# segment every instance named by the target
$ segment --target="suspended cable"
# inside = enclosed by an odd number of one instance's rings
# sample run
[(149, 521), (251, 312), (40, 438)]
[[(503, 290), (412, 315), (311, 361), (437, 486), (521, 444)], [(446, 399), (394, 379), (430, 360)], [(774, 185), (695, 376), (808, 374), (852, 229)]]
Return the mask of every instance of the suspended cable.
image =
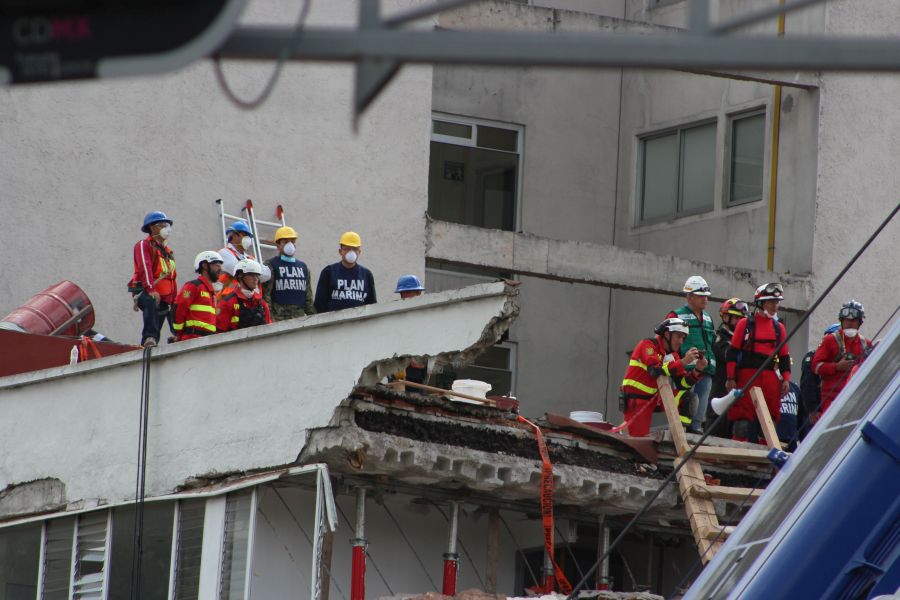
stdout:
[(538, 579), (530, 565), (526, 555), (518, 543), (511, 529), (506, 521), (498, 510), (498, 515), (502, 524), (503, 524), (522, 559), (524, 565), (530, 576), (534, 586), (540, 586)]
[(293, 35), (280, 52), (275, 66), (266, 84), (258, 96), (251, 100), (244, 100), (238, 97), (231, 88), (226, 79), (223, 71), (221, 55), (217, 53), (213, 58), (214, 72), (218, 83), (226, 98), (239, 108), (245, 110), (253, 110), (262, 106), (272, 93), (287, 60), (293, 52), (301, 36), (310, 8), (311, 0), (304, 0), (301, 10), (295, 25)]
[(413, 554), (416, 560), (429, 581), (433, 589), (438, 592), (441, 591), (436, 584), (420, 556), (416, 551), (411, 542), (396, 519), (387, 506), (385, 502), (382, 502), (382, 507), (395, 526), (400, 535)]
[[(723, 411), (681, 459), (650, 498), (630, 520), (604, 553), (573, 588), (572, 592), (567, 596), (567, 600), (573, 600), (602, 562), (617, 546), (640, 518), (646, 513), (662, 492), (673, 480), (680, 471), (682, 467), (690, 461), (697, 450), (718, 426), (726, 416), (727, 412)], [(829, 285), (803, 314), (801, 318), (794, 326), (784, 340), (777, 344), (772, 352), (744, 385), (743, 390), (748, 391), (759, 377), (771, 364), (780, 351), (795, 334), (838, 283), (890, 222), (900, 209), (900, 202), (895, 207), (840, 271)]]
[(148, 346), (143, 349), (138, 431), (137, 456), (137, 468), (135, 488), (135, 512), (133, 524), (133, 548), (130, 595), (131, 600), (140, 600), (142, 584), (142, 571), (145, 487), (146, 479), (148, 419), (149, 405), (150, 363), (152, 348)]

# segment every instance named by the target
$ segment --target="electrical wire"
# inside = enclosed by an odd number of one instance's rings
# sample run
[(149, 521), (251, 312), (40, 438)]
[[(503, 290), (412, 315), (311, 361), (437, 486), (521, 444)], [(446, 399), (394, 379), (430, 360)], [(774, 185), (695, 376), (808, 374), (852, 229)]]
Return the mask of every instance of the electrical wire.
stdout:
[[(668, 484), (672, 482), (683, 466), (689, 462), (697, 450), (718, 426), (728, 413), (723, 411), (706, 431), (688, 451), (680, 459), (675, 467), (664, 480), (661, 485), (625, 526), (603, 555), (599, 557), (583, 578), (573, 586), (572, 592), (567, 596), (567, 600), (573, 600), (601, 563), (622, 540), (640, 518), (646, 513)], [(751, 389), (753, 384), (759, 377), (771, 364), (780, 351), (795, 334), (838, 283), (890, 222), (900, 209), (900, 202), (895, 207), (846, 264), (828, 286), (805, 312), (786, 337), (780, 342), (757, 370), (743, 386), (744, 391)]]
[(213, 58), (214, 72), (218, 83), (226, 98), (239, 108), (245, 110), (255, 110), (264, 104), (271, 94), (280, 76), (286, 62), (294, 50), (303, 30), (310, 10), (311, 0), (303, 0), (303, 4), (294, 28), (294, 36), (286, 43), (278, 57), (276, 64), (266, 84), (258, 96), (251, 100), (245, 100), (238, 97), (231, 88), (226, 79), (222, 66), (221, 54), (216, 53)]
[(872, 337), (872, 341), (876, 340), (881, 333), (888, 324), (892, 321), (894, 317), (900, 309), (900, 305), (898, 305), (893, 312), (885, 321), (882, 325)]
[(141, 395), (139, 409), (139, 419), (137, 453), (137, 470), (135, 488), (135, 513), (133, 525), (133, 548), (130, 595), (131, 600), (140, 600), (142, 584), (142, 570), (145, 492), (146, 488), (147, 441), (148, 427), (150, 371), (150, 363), (152, 347), (148, 346), (143, 349), (141, 383)]
[[(365, 551), (366, 557), (370, 560), (373, 567), (384, 585), (387, 589), (390, 595), (395, 595), (395, 593), (390, 586), (367, 547)], [(335, 503), (338, 510), (350, 529), (355, 531), (355, 523), (348, 518), (339, 504)]]
[(405, 533), (397, 520), (383, 501), (382, 503), (382, 507), (390, 519), (394, 524), (397, 530), (407, 545), (425, 574), (433, 589), (437, 592), (441, 591), (436, 584), (420, 556), (416, 551), (411, 542)]

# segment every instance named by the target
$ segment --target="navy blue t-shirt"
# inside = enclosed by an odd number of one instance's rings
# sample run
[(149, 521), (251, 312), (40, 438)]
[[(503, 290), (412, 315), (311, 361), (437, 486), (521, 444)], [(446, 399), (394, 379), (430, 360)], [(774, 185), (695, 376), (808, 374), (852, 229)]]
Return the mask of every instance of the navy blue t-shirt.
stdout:
[(788, 393), (781, 397), (781, 413), (779, 422), (776, 425), (776, 432), (780, 441), (788, 445), (785, 449), (791, 451), (795, 450), (798, 426), (798, 411), (800, 399), (800, 388), (794, 382), (789, 382), (789, 389)]
[(358, 264), (348, 270), (340, 261), (324, 268), (318, 280), (314, 304), (317, 312), (321, 313), (359, 306), (376, 302), (375, 284), (373, 275), (368, 269)]
[(269, 261), (272, 273), (271, 288), (271, 298), (273, 303), (284, 305), (306, 306), (307, 287), (309, 283), (309, 270), (306, 264), (300, 260), (290, 261), (283, 260), (280, 256)]

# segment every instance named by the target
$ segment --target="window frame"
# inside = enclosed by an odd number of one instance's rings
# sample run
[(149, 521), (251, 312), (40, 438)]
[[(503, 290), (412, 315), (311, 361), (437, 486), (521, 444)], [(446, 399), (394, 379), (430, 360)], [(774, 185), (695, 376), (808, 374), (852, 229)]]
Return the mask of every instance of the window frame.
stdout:
[[(636, 197), (636, 205), (634, 227), (642, 227), (672, 221), (686, 217), (714, 212), (716, 208), (716, 194), (715, 190), (718, 167), (718, 154), (719, 126), (717, 117), (710, 117), (644, 133), (638, 134), (638, 149)], [(661, 217), (649, 219), (643, 219), (644, 207), (644, 184), (646, 169), (646, 142), (667, 136), (676, 134), (676, 146), (677, 150), (676, 165), (677, 179), (675, 183), (676, 191), (676, 200), (675, 213)], [(708, 126), (714, 125), (714, 138), (712, 170), (713, 195), (709, 207), (689, 210), (683, 210), (683, 197), (682, 192), (684, 131)]]
[[(722, 208), (727, 209), (745, 206), (757, 202), (762, 202), (767, 198), (766, 187), (766, 176), (769, 171), (767, 144), (770, 140), (769, 135), (769, 120), (767, 106), (761, 105), (755, 107), (727, 113), (725, 118), (726, 124), (723, 158), (724, 165), (722, 187)], [(763, 135), (762, 178), (759, 198), (732, 202), (731, 184), (733, 176), (734, 130), (735, 122), (752, 117), (763, 116)]]
[[(522, 218), (523, 178), (525, 155), (525, 128), (522, 124), (458, 115), (436, 111), (432, 111), (430, 122), (430, 142), (435, 142), (474, 148), (518, 156), (518, 166), (516, 174), (516, 186), (514, 202), (514, 208), (513, 231), (518, 232), (522, 231)], [(517, 133), (516, 148), (515, 152), (477, 145), (478, 126), (489, 127), (513, 131)], [(434, 133), (434, 121), (440, 121), (472, 127), (470, 138), (465, 138)], [(466, 225), (474, 227), (481, 227), (476, 225)]]

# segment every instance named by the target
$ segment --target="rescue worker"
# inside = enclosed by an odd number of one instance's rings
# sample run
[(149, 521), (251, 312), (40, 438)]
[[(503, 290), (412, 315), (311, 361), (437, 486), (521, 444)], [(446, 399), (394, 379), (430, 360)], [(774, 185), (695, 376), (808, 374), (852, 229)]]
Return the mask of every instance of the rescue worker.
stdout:
[[(222, 272), (218, 281), (223, 285), (219, 293), (220, 297), (228, 294), (234, 289), (234, 281), (235, 267), (239, 261), (247, 259), (256, 260), (254, 256), (249, 253), (253, 246), (253, 235), (248, 225), (242, 221), (235, 221), (226, 230), (227, 244), (219, 252), (223, 259)], [(271, 272), (266, 265), (262, 270), (260, 280), (265, 284), (271, 277)]]
[(221, 297), (219, 301), (217, 324), (218, 330), (223, 332), (265, 324), (271, 324), (272, 320), (268, 304), (262, 298), (262, 293), (259, 286), (260, 275), (262, 271), (261, 266), (258, 262), (247, 259), (239, 262), (235, 268), (235, 289), (228, 294)]
[(178, 295), (176, 312), (173, 326), (177, 334), (177, 340), (181, 341), (214, 334), (217, 332), (216, 321), (217, 300), (214, 285), (221, 272), (223, 260), (219, 253), (212, 251), (203, 251), (196, 256), (194, 262), (194, 270), (198, 274), (197, 278), (184, 284)]
[(322, 313), (376, 303), (376, 295), (374, 277), (368, 269), (357, 263), (361, 252), (361, 238), (356, 232), (348, 231), (341, 236), (338, 250), (341, 260), (324, 268), (317, 283), (314, 306), (317, 312)]
[[(786, 339), (786, 329), (777, 317), (778, 303), (783, 300), (783, 286), (779, 283), (768, 283), (758, 287), (754, 295), (755, 311), (737, 323), (726, 358), (726, 391), (738, 388), (745, 390), (729, 409), (727, 414), (732, 430), (732, 439), (740, 441), (759, 441), (761, 432), (755, 410), (748, 390), (744, 389), (747, 382), (779, 344)], [(788, 392), (791, 368), (791, 362), (788, 345), (784, 344), (775, 358), (753, 383), (762, 390), (770, 416), (775, 424), (779, 421), (781, 412), (781, 397)], [(780, 371), (781, 377), (776, 374), (776, 369)]]
[[(739, 320), (749, 316), (749, 306), (739, 298), (731, 298), (722, 303), (719, 312), (721, 322), (716, 332), (716, 336), (713, 346), (713, 352), (718, 368), (713, 376), (710, 397), (723, 397), (726, 393), (726, 358), (727, 350), (731, 343), (734, 329)], [(730, 437), (727, 420), (723, 420), (713, 434), (719, 437)], [(707, 418), (708, 422), (715, 420), (717, 415), (708, 407)]]
[(399, 278), (394, 292), (400, 294), (401, 299), (404, 299), (421, 296), (424, 292), (425, 288), (419, 279), (414, 275), (410, 274), (408, 275), (404, 275)]
[[(823, 337), (816, 348), (808, 352), (803, 358), (801, 364), (801, 375), (800, 384), (802, 405), (809, 417), (808, 422), (801, 421), (800, 435), (802, 440), (821, 415), (821, 380), (812, 370), (812, 361), (816, 351), (822, 344)], [(840, 330), (840, 323), (833, 323), (822, 333), (826, 336)]]
[(128, 290), (132, 293), (135, 303), (135, 310), (141, 310), (143, 318), (143, 325), (140, 344), (146, 347), (155, 346), (159, 343), (163, 321), (168, 320), (171, 330), (173, 317), (172, 310), (177, 292), (176, 272), (174, 254), (165, 243), (171, 232), (173, 222), (163, 211), (152, 211), (145, 216), (141, 230), (148, 236), (134, 245), (133, 252), (134, 273), (128, 285)]
[[(707, 360), (699, 357), (699, 351), (695, 348), (688, 349), (683, 358), (678, 354), (690, 330), (681, 318), (667, 318), (654, 329), (655, 337), (641, 340), (633, 351), (620, 388), (620, 399), (630, 437), (639, 437), (648, 435), (653, 412), (662, 406), (658, 391), (657, 377), (664, 375), (673, 379), (676, 402), (680, 402), (684, 392), (693, 385), (706, 366)], [(695, 365), (695, 370), (688, 371), (686, 367), (691, 364)]]
[(667, 318), (681, 318), (690, 330), (683, 344), (687, 348), (697, 348), (701, 357), (707, 359), (707, 364), (704, 370), (699, 376), (692, 390), (697, 398), (697, 405), (691, 416), (691, 422), (687, 431), (693, 433), (702, 433), (710, 395), (712, 380), (717, 365), (713, 350), (715, 331), (711, 316), (705, 311), (711, 292), (707, 283), (703, 277), (695, 275), (688, 278), (683, 287), (687, 304), (667, 314)]
[(842, 305), (838, 317), (840, 327), (838, 331), (825, 335), (814, 355), (811, 365), (812, 372), (820, 378), (821, 400), (819, 414), (824, 413), (844, 387), (850, 378), (852, 369), (864, 361), (872, 349), (872, 342), (859, 334), (859, 329), (864, 320), (864, 306), (852, 299)]
[(295, 257), (296, 249), (297, 233), (292, 227), (282, 226), (275, 231), (274, 240), (279, 254), (263, 263), (270, 271), (272, 276), (270, 280), (262, 285), (263, 297), (270, 308), (273, 320), (278, 321), (314, 314), (313, 293), (309, 268), (306, 264)]
[[(411, 360), (407, 368), (392, 375), (389, 379), (389, 381), (403, 380), (415, 383), (425, 384), (428, 376), (427, 361), (423, 363), (415, 360)], [(401, 276), (398, 280), (395, 290), (403, 300), (420, 296), (425, 292), (425, 288), (419, 279), (414, 275), (410, 274)], [(415, 393), (420, 393), (418, 389), (406, 390)]]

